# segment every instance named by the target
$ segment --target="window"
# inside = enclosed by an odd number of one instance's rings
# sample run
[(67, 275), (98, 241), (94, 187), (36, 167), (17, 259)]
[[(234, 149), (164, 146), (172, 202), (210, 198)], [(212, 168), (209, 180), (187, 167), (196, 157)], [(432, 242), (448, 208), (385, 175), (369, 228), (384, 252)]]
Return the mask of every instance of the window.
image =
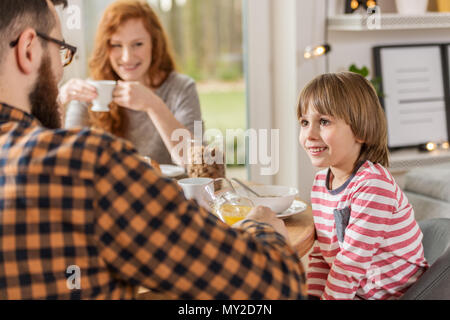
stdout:
[[(219, 129), (226, 138), (227, 130), (235, 130), (231, 133), (241, 138), (246, 128), (246, 108), (245, 85), (243, 67), (242, 0), (150, 0), (149, 2), (160, 17), (171, 42), (179, 70), (195, 79), (200, 97), (203, 118), (205, 122), (205, 130), (214, 129)], [(246, 179), (245, 158), (245, 145), (238, 143), (243, 138), (227, 139), (227, 176), (235, 176)]]

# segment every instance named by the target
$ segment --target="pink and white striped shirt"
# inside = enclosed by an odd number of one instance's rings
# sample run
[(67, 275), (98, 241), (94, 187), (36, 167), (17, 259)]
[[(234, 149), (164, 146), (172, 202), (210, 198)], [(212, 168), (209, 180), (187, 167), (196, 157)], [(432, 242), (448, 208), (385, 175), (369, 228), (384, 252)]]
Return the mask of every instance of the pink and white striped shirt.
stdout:
[(311, 194), (312, 206), (317, 237), (313, 250), (309, 257), (309, 269), (307, 274), (308, 294), (326, 299), (397, 299), (418, 279), (428, 267), (421, 242), (423, 235), (414, 217), (414, 212), (406, 197), (394, 180), (392, 176), (383, 166), (366, 161), (357, 170), (341, 187), (331, 191), (328, 185), (330, 170), (326, 169), (317, 173)]

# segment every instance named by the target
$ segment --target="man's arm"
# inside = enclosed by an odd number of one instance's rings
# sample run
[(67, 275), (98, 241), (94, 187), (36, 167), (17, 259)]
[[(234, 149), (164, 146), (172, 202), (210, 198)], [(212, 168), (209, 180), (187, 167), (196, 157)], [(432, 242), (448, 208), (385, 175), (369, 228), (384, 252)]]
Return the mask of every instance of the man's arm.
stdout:
[(186, 200), (181, 189), (174, 181), (158, 176), (150, 166), (141, 160), (131, 147), (119, 140), (112, 140), (109, 146), (101, 152), (97, 164), (97, 178), (95, 179), (97, 220), (96, 232), (100, 245), (100, 253), (109, 267), (125, 281), (160, 291), (177, 298), (192, 299), (298, 299), (302, 297), (301, 288), (303, 277), (300, 263), (293, 249), (287, 244), (285, 239), (269, 225), (251, 220), (243, 222), (239, 229), (231, 228), (198, 206), (196, 202)]

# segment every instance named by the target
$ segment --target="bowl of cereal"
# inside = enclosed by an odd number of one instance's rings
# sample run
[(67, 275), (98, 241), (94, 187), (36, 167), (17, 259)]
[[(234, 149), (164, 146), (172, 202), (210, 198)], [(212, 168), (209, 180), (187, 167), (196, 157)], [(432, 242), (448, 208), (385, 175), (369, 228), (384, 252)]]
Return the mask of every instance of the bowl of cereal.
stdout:
[(255, 206), (264, 206), (269, 208), (276, 213), (280, 213), (288, 209), (292, 204), (295, 198), (298, 194), (298, 189), (292, 187), (277, 185), (255, 185), (250, 188), (260, 195), (260, 198), (241, 187), (235, 187), (237, 193), (248, 198), (252, 201)]

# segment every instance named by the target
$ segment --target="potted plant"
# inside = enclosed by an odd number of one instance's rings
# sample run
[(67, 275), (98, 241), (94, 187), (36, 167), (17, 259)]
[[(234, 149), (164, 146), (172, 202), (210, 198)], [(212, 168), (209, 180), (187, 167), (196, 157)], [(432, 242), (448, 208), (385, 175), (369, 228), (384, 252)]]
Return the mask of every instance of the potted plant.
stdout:
[[(358, 68), (355, 64), (352, 64), (349, 68), (348, 70), (355, 73), (362, 75), (363, 77), (368, 78), (369, 74), (370, 74), (369, 70), (366, 66), (362, 66), (362, 68)], [(376, 78), (368, 79), (371, 82), (375, 89), (379, 98), (385, 97), (381, 89), (381, 78), (379, 77), (374, 77)]]

